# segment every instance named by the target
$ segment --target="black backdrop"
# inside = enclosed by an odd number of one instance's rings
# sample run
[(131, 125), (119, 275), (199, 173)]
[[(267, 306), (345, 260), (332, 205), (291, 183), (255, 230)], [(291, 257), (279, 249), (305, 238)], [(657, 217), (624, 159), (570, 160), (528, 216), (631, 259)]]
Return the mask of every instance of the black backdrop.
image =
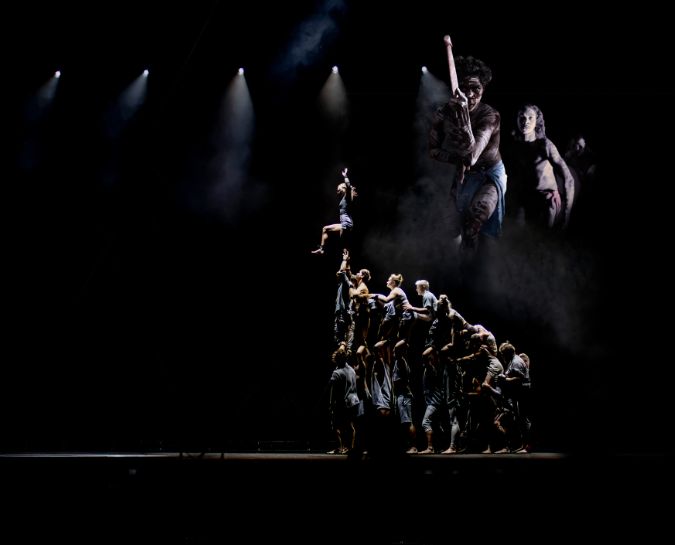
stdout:
[[(574, 5), (561, 5), (554, 16), (522, 5), (492, 13), (487, 7), (461, 8), (448, 3), (332, 2), (323, 15), (317, 3), (186, 3), (168, 7), (106, 2), (90, 8), (32, 5), (14, 9), (11, 19), (19, 32), (4, 52), (11, 60), (5, 82), (13, 97), (5, 103), (10, 156), (3, 178), (9, 197), (6, 295), (8, 351), (2, 367), (3, 450), (168, 448), (188, 444), (206, 448), (257, 440), (326, 440), (324, 388), (329, 375), (336, 253), (322, 258), (310, 255), (322, 224), (334, 220), (337, 165), (349, 164), (360, 193), (354, 244), (354, 264), (373, 270), (372, 290), (383, 290), (388, 273), (401, 271), (409, 281), (426, 275), (436, 293), (447, 291), (470, 322), (480, 322), (532, 354), (537, 387), (539, 448), (561, 449), (662, 450), (670, 384), (657, 364), (669, 357), (668, 324), (654, 318), (654, 308), (668, 308), (669, 200), (667, 139), (671, 90), (663, 81), (665, 17), (646, 11), (591, 15)], [(546, 114), (549, 136), (561, 149), (573, 131), (582, 129), (599, 156), (599, 177), (567, 238), (546, 247), (514, 247), (516, 283), (481, 297), (464, 295), (444, 260), (428, 257), (444, 240), (420, 240), (424, 260), (395, 251), (379, 256), (378, 240), (395, 247), (397, 236), (415, 236), (409, 205), (424, 189), (420, 187), (414, 129), (420, 65), (446, 80), (442, 35), (452, 33), (457, 53), (482, 57), (495, 71), (484, 100), (502, 111), (504, 140), (519, 103), (536, 102)], [(228, 216), (204, 205), (209, 187), (205, 165), (215, 156), (211, 137), (226, 87), (243, 64), (257, 119), (248, 180)], [(317, 116), (316, 99), (333, 63), (340, 65), (350, 105), (349, 128), (336, 136)], [(110, 138), (103, 121), (115, 96), (147, 66), (151, 71), (146, 104), (118, 136)], [(53, 108), (38, 124), (29, 123), (25, 104), (56, 68), (64, 71)], [(300, 64), (280, 66), (297, 34), (316, 35), (316, 27), (326, 31)], [(531, 280), (536, 285), (531, 298), (507, 296)]]

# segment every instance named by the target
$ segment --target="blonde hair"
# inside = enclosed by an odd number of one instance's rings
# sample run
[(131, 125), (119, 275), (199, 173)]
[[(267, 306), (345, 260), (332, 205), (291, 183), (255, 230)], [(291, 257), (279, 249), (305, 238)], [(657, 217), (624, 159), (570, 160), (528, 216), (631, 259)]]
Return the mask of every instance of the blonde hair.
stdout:
[(398, 288), (402, 283), (403, 281), (403, 275), (399, 273), (400, 274), (393, 274), (393, 272), (390, 276), (390, 280), (391, 278), (396, 284)]

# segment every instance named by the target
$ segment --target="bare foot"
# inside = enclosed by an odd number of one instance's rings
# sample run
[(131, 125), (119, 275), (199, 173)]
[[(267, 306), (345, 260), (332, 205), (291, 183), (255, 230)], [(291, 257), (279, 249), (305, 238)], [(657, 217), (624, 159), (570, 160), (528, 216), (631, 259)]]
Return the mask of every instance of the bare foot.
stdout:
[(434, 454), (435, 452), (435, 450), (431, 447), (429, 447), (424, 450), (419, 452), (419, 454)]
[(321, 247), (318, 248), (310, 252), (313, 254), (318, 255), (324, 255), (324, 249)]

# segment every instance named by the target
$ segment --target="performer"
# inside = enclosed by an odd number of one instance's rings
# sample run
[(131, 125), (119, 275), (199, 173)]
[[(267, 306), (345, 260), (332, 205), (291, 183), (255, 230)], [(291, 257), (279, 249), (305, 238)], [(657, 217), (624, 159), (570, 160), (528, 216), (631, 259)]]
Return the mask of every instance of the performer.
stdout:
[(462, 250), (477, 250), (479, 236), (496, 237), (500, 235), (505, 210), (506, 174), (499, 149), (500, 139), (500, 114), (493, 107), (481, 102), (486, 85), (491, 81), (492, 75), (490, 68), (481, 60), (470, 57), (458, 57), (451, 67), (456, 66), (459, 86), (448, 102), (437, 110), (430, 133), (429, 142), (430, 155), (434, 159), (455, 165), (455, 174), (451, 193), (458, 213), (453, 235), (460, 238)]
[(321, 255), (325, 254), (325, 245), (330, 233), (338, 233), (340, 237), (345, 233), (349, 232), (353, 227), (353, 222), (350, 213), (350, 209), (353, 199), (357, 197), (356, 188), (352, 186), (347, 176), (348, 168), (344, 168), (341, 172), (344, 181), (337, 186), (337, 194), (340, 199), (339, 204), (339, 214), (340, 222), (324, 226), (322, 230), (321, 240), (319, 247), (310, 253)]
[(330, 389), (330, 410), (332, 418), (332, 426), (338, 440), (338, 447), (328, 454), (347, 454), (354, 447), (355, 439), (355, 431), (354, 424), (358, 411), (359, 399), (357, 394), (356, 375), (354, 370), (348, 363), (349, 354), (345, 343), (341, 343), (331, 357), (335, 366), (329, 383)]
[(566, 227), (569, 220), (575, 193), (574, 177), (554, 144), (546, 137), (544, 117), (537, 105), (527, 104), (520, 109), (517, 115), (514, 147), (513, 148), (513, 162), (509, 164), (512, 191), (515, 197), (517, 210), (523, 210), (526, 223), (549, 229)]

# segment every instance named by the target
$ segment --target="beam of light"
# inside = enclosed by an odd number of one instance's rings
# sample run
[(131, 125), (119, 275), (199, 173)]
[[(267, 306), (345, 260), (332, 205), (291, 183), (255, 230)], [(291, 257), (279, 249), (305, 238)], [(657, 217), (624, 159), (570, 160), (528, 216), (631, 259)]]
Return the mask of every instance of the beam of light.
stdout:
[(421, 74), (416, 101), (416, 111), (414, 127), (418, 170), (421, 176), (428, 176), (437, 172), (440, 167), (442, 171), (447, 171), (450, 165), (439, 165), (441, 162), (433, 160), (429, 157), (428, 144), (429, 131), (431, 126), (431, 121), (436, 110), (450, 98), (450, 91), (448, 85), (434, 76), (431, 72), (427, 70)]
[(43, 158), (42, 133), (42, 124), (48, 121), (48, 115), (54, 104), (60, 76), (60, 71), (56, 71), (33, 95), (27, 99), (23, 106), (23, 110), (25, 125), (25, 133), (22, 138), (23, 144), (18, 159), (19, 167), (28, 171), (37, 167)]
[(121, 94), (115, 103), (111, 106), (106, 117), (106, 132), (110, 138), (117, 138), (123, 130), (138, 111), (145, 101), (148, 78), (145, 70), (142, 74), (135, 79)]
[(49, 80), (43, 85), (38, 90), (29, 100), (26, 106), (25, 115), (26, 119), (29, 124), (34, 124), (40, 121), (49, 111), (53, 104), (61, 74), (61, 72), (57, 70)]
[(238, 70), (238, 75), (243, 76), (244, 74), (244, 68), (242, 67), (241, 66)]
[[(414, 265), (418, 270), (413, 274), (425, 274), (429, 271), (443, 271), (444, 289), (456, 290), (459, 276), (458, 241), (454, 238), (453, 223), (458, 220), (455, 208), (448, 201), (448, 187), (455, 174), (454, 166), (430, 158), (428, 141), (432, 122), (436, 109), (450, 98), (448, 86), (430, 73), (423, 74), (419, 73), (419, 82), (413, 126), (414, 130), (413, 151), (415, 162), (414, 183), (398, 195), (396, 224), (390, 231), (368, 234), (364, 241), (365, 252), (372, 261), (385, 260), (392, 264), (392, 256), (402, 256), (400, 267), (405, 263)], [(433, 278), (430, 278), (432, 292), (434, 288)], [(424, 210), (423, 215), (418, 212)]]
[(426, 66), (422, 66), (421, 70), (423, 74), (429, 73), (428, 72), (428, 70)]
[(149, 73), (149, 70), (147, 69), (145, 69), (142, 74), (144, 77), (148, 77)]
[(327, 79), (319, 94), (318, 100), (321, 113), (334, 130), (341, 133), (346, 129), (348, 122), (348, 100), (346, 90), (342, 79), (335, 67)]
[(332, 72), (333, 74), (337, 74), (339, 70), (338, 71), (338, 66), (336, 65), (332, 67)]
[(207, 175), (209, 182), (206, 207), (211, 212), (215, 211), (221, 220), (232, 223), (238, 218), (244, 207), (250, 207), (255, 199), (251, 196), (256, 191), (249, 182), (249, 171), (255, 124), (255, 115), (253, 105), (246, 80), (241, 68), (238, 75), (234, 77), (228, 88), (222, 104), (212, 139), (212, 146), (217, 151), (209, 161)]

